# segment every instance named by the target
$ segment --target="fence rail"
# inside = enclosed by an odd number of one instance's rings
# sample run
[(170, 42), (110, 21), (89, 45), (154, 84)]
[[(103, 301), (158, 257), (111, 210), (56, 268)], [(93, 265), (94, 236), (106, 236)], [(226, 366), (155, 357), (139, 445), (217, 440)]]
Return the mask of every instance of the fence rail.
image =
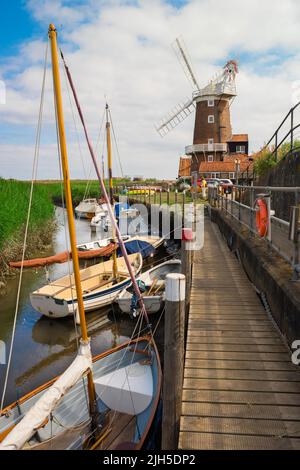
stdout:
[[(209, 203), (223, 211), (242, 225), (247, 227), (253, 235), (257, 236), (256, 219), (256, 200), (258, 196), (263, 197), (270, 198), (270, 205), (271, 211), (274, 207), (274, 198), (279, 194), (293, 197), (293, 201), (290, 207), (299, 205), (300, 187), (286, 187), (242, 186), (234, 186), (232, 194), (223, 194), (218, 191), (218, 188), (209, 188), (208, 195)], [(265, 240), (269, 247), (273, 249), (293, 267), (293, 280), (299, 280), (300, 267), (299, 263), (300, 257), (300, 239), (299, 220), (296, 232), (296, 237), (293, 241), (290, 236), (290, 221), (277, 216), (275, 211), (275, 214), (269, 216), (269, 224), (268, 233)]]

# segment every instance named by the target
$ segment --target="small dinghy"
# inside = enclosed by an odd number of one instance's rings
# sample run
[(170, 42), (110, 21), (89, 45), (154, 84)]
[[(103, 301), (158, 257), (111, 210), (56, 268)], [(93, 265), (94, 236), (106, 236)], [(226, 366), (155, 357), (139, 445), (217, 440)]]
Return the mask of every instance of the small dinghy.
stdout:
[[(165, 298), (165, 281), (167, 274), (181, 271), (181, 260), (169, 260), (151, 269), (140, 275), (138, 279), (142, 293), (143, 300), (148, 314), (154, 314), (161, 310), (164, 304)], [(137, 300), (131, 286), (129, 286), (122, 291), (117, 298), (117, 302), (120, 309), (123, 313), (129, 314), (134, 318), (138, 313), (137, 304)]]
[[(124, 241), (128, 254), (139, 253), (145, 258), (149, 256), (153, 256), (156, 249), (160, 247), (163, 244), (164, 240), (163, 238), (158, 236), (144, 235), (138, 235), (134, 236), (126, 235), (122, 235), (122, 240)], [(103, 248), (108, 247), (112, 244), (113, 241), (111, 237), (106, 238), (94, 240), (94, 241), (83, 243), (77, 246), (77, 248), (80, 253), (103, 249)], [(118, 256), (121, 256), (121, 251), (119, 247), (117, 251)]]
[[(128, 256), (110, 204), (104, 183), (99, 171), (95, 154), (92, 148), (71, 76), (61, 51), (61, 55), (85, 133), (92, 159), (103, 194), (108, 206), (114, 229), (125, 258), (117, 259), (114, 249), (112, 262), (100, 264), (80, 271), (74, 220), (63, 114), (63, 106), (60, 81), (59, 53), (56, 27), (51, 23), (48, 33), (50, 39), (57, 123), (59, 142), (58, 146), (63, 177), (74, 274), (49, 285), (32, 294), (33, 306), (40, 306), (49, 315), (48, 309), (54, 307), (56, 316), (68, 316), (70, 302), (78, 306), (78, 315), (80, 322), (80, 338), (77, 355), (61, 375), (49, 381), (0, 411), (0, 450), (65, 450), (140, 449), (144, 443), (155, 416), (160, 397), (162, 375), (159, 357), (150, 323), (135, 277), (142, 267), (142, 258), (140, 254)], [(133, 338), (143, 330), (139, 319), (129, 341), (105, 352), (92, 359), (91, 348), (85, 315), (85, 307), (91, 309), (90, 298), (95, 297), (99, 304), (103, 295), (108, 303), (113, 299), (122, 283), (122, 277), (126, 283), (132, 283), (139, 301), (142, 314), (147, 326), (147, 333), (142, 337)], [(107, 121), (107, 147), (109, 153), (111, 148), (108, 105), (106, 105)], [(3, 387), (2, 403), (5, 397), (6, 386)], [(19, 304), (20, 288), (17, 294), (17, 305)], [(10, 350), (11, 357), (14, 338), (14, 333)], [(10, 371), (9, 364), (6, 373), (6, 379)], [(45, 61), (44, 75), (48, 67)], [(26, 246), (26, 235), (25, 235), (23, 250)], [(16, 311), (14, 321), (18, 320)]]
[[(123, 289), (131, 284), (131, 281), (124, 258), (117, 258), (117, 275), (114, 277), (113, 268), (113, 260), (106, 261), (80, 270), (81, 287), (82, 287), (84, 307), (86, 312), (98, 309), (113, 302), (117, 296)], [(68, 275), (54, 281), (30, 294), (30, 300), (34, 309), (46, 316), (52, 318), (59, 318), (73, 315), (74, 309), (77, 310), (77, 299), (73, 273), (71, 277)], [(135, 275), (139, 273), (142, 267), (142, 257), (140, 252), (132, 255), (128, 256), (132, 268)]]
[[(80, 373), (72, 364), (69, 369), (69, 382), (72, 368), (72, 387), (63, 376), (50, 381), (4, 409), (0, 415), (0, 450), (24, 449), (28, 450), (75, 450), (86, 449), (109, 450), (126, 449), (137, 450), (141, 448), (153, 421), (160, 397), (161, 381), (161, 369), (157, 348), (151, 337), (146, 336), (131, 341), (101, 354), (90, 361), (79, 353), (76, 366), (79, 370), (79, 360), (87, 362), (80, 366), (92, 368), (100, 432), (95, 442), (91, 439), (92, 427), (87, 401), (88, 387), (85, 373), (81, 378)], [(54, 409), (52, 401), (59, 391), (62, 395)], [(22, 418), (27, 421), (26, 426), (22, 426)]]
[(90, 199), (83, 199), (75, 209), (75, 213), (77, 217), (81, 218), (92, 219), (95, 215), (97, 212), (101, 212), (101, 206), (98, 204), (97, 199), (94, 198)]

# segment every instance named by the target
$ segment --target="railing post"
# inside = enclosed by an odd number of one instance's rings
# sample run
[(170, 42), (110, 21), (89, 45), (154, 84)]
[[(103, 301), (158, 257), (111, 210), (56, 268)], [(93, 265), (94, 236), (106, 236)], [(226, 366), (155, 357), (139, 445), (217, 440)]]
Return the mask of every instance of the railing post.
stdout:
[(170, 190), (168, 187), (167, 194), (167, 204), (170, 205)]
[(299, 206), (292, 206), (291, 208), (289, 228), (289, 238), (293, 243), (294, 248), (293, 253), (292, 267), (293, 267), (292, 281), (298, 281), (299, 279), (299, 237)]
[(250, 227), (252, 232), (253, 230), (253, 217), (254, 201), (255, 203), (254, 196), (254, 190), (252, 187), (250, 190)]
[(160, 207), (162, 204), (162, 188), (160, 188)]
[(293, 149), (294, 141), (294, 129), (293, 131), (294, 123), (294, 109), (292, 109), (291, 112), (291, 142), (290, 151), (294, 150)]
[(275, 159), (277, 163), (278, 155), (278, 147), (277, 149), (278, 143), (278, 131), (276, 131), (275, 138)]
[(178, 191), (179, 190), (175, 189), (175, 203), (177, 206), (178, 195)]

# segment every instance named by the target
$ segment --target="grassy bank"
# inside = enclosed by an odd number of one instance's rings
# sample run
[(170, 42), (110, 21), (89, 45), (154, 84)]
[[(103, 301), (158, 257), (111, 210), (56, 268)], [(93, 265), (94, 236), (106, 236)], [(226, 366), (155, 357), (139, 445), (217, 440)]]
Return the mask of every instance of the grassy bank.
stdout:
[[(10, 273), (7, 264), (11, 259), (17, 259), (21, 256), (28, 210), (30, 191), (30, 183), (13, 180), (6, 180), (0, 179), (0, 279), (2, 283), (5, 276)], [(51, 242), (54, 225), (54, 205), (49, 194), (48, 188), (44, 185), (36, 184), (33, 191), (33, 196), (26, 253), (27, 256), (35, 252)]]

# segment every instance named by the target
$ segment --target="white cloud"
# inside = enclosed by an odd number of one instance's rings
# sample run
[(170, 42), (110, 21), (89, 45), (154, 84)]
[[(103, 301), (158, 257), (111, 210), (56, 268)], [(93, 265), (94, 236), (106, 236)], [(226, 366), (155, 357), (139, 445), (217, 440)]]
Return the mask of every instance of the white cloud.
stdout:
[[(60, 41), (72, 73), (91, 136), (96, 140), (104, 107), (106, 94), (110, 104), (125, 174), (142, 174), (146, 176), (175, 177), (177, 173), (178, 158), (192, 141), (193, 131), (193, 116), (189, 118), (163, 139), (154, 131), (154, 123), (184, 98), (191, 95), (191, 89), (171, 48), (171, 44), (178, 35), (182, 34), (188, 47), (200, 84), (204, 84), (218, 69), (214, 63), (225, 63), (233, 50), (240, 58), (240, 73), (237, 79), (238, 96), (231, 107), (233, 131), (249, 133), (251, 150), (255, 150), (266, 141), (290, 106), (293, 94), (292, 83), (300, 77), (299, 61), (300, 47), (297, 41), (300, 7), (297, 0), (247, 0), (243, 2), (236, 0), (192, 0), (179, 9), (161, 0), (147, 0), (136, 2), (87, 0), (85, 6), (72, 7), (72, 2), (41, 0), (30, 0), (28, 4), (33, 16), (47, 28), (46, 23), (50, 18), (57, 23)], [(6, 73), (10, 69), (10, 78), (6, 80), (7, 90), (7, 106), (0, 108), (0, 120), (20, 126), (24, 123), (34, 125), (37, 115), (42, 76), (43, 44), (36, 41), (21, 46), (19, 58), (7, 61)], [(71, 138), (71, 171), (73, 176), (83, 176), (81, 161), (76, 148), (67, 94), (65, 89), (64, 94), (67, 129)], [(45, 99), (45, 119), (44, 136), (53, 123), (53, 102), (50, 73), (48, 76)], [(14, 155), (20, 156), (19, 177), (28, 172), (28, 165), (23, 167), (22, 156), (34, 150), (28, 143), (26, 149), (18, 148)], [(51, 170), (51, 154), (48, 150), (50, 163), (40, 167), (40, 177), (54, 176), (56, 170)], [(16, 176), (16, 163), (10, 165), (10, 158), (0, 172), (5, 176)], [(5, 157), (5, 153), (14, 154), (14, 142), (0, 146), (1, 160)], [(243, 60), (245, 53), (258, 59), (249, 63)], [(54, 145), (51, 135), (44, 139)], [(85, 159), (89, 158), (85, 150)]]

